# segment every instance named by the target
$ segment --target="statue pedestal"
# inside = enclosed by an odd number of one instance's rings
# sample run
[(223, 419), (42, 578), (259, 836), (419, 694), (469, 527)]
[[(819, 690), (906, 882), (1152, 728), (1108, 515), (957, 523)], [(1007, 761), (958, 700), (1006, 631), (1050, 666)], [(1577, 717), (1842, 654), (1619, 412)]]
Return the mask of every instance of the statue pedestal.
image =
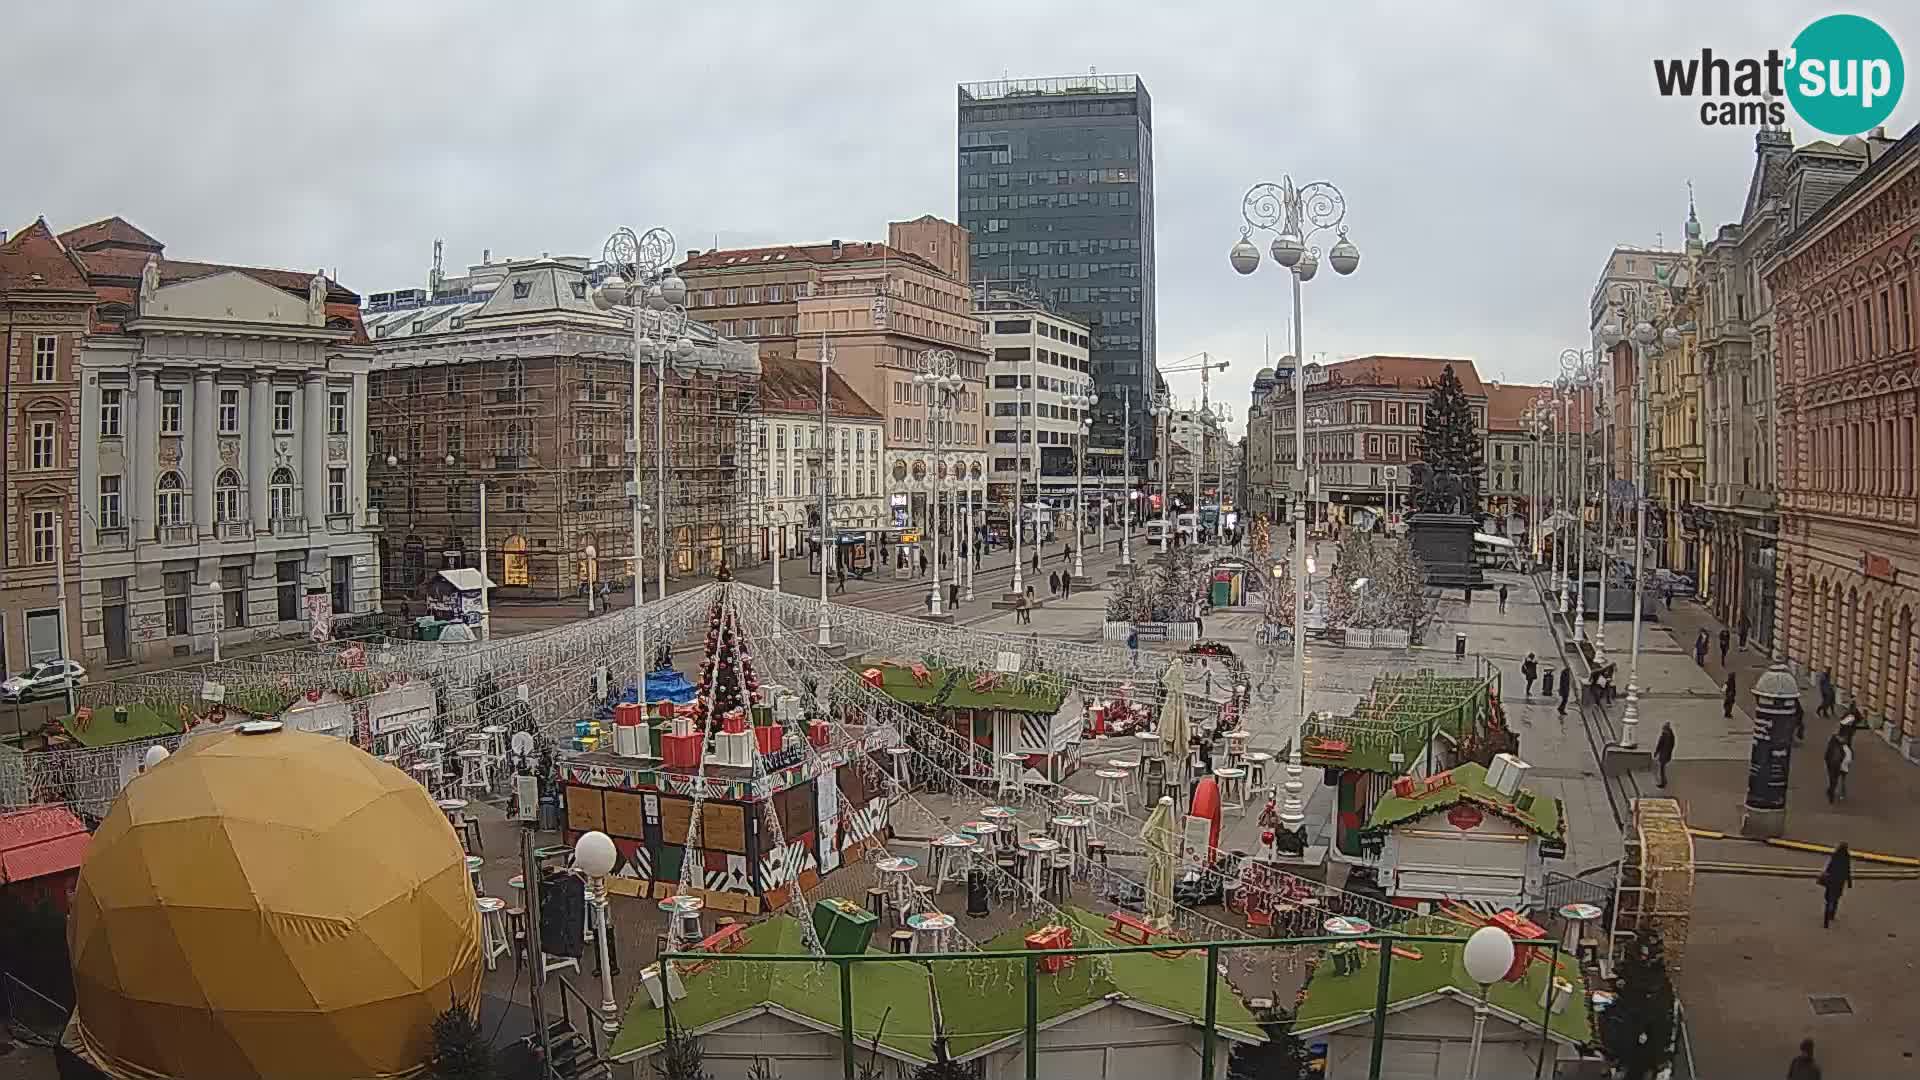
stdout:
[(1477, 587), (1483, 583), (1483, 577), (1474, 555), (1473, 538), (1478, 526), (1476, 519), (1464, 514), (1415, 513), (1409, 517), (1409, 539), (1413, 552), (1425, 567), (1427, 585), (1452, 588)]
[(1772, 839), (1781, 837), (1785, 834), (1787, 810), (1783, 807), (1778, 809), (1764, 809), (1743, 805), (1740, 827), (1740, 835), (1750, 839)]

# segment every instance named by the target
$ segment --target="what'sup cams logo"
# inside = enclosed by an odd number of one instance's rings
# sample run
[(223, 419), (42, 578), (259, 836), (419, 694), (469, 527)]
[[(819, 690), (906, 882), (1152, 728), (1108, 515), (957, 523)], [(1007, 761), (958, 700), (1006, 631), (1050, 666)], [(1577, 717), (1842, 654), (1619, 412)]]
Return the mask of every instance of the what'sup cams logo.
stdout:
[(1900, 99), (1905, 80), (1901, 52), (1890, 34), (1874, 21), (1858, 15), (1838, 14), (1820, 18), (1803, 29), (1785, 52), (1769, 49), (1764, 57), (1729, 59), (1703, 47), (1698, 57), (1653, 60), (1656, 86), (1662, 97), (1702, 98), (1698, 113), (1702, 124), (1712, 126), (1782, 125), (1786, 122), (1784, 98), (1805, 123), (1824, 133), (1840, 137), (1864, 133), (1884, 123)]

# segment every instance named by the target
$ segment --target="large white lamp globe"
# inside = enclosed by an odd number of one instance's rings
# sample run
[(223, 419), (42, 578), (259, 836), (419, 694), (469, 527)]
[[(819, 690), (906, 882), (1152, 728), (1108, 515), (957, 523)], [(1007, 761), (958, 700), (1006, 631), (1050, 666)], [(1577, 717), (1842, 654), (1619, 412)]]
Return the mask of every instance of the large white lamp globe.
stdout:
[(1487, 986), (1502, 979), (1511, 968), (1515, 953), (1514, 943), (1507, 932), (1497, 927), (1487, 926), (1475, 931), (1464, 947), (1463, 964), (1470, 978), (1481, 986)]
[(584, 833), (576, 842), (574, 850), (574, 863), (576, 868), (591, 877), (603, 877), (610, 873), (617, 861), (618, 855), (614, 843), (606, 833), (595, 830)]

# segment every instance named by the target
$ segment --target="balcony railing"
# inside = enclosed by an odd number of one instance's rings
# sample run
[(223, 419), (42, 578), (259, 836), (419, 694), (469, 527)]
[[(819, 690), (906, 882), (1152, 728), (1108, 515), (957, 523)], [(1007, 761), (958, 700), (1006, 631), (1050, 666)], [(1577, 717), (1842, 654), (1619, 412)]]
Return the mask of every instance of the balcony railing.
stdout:
[(96, 528), (95, 539), (96, 547), (102, 550), (127, 550), (129, 538), (129, 530), (124, 526)]
[(171, 525), (161, 525), (158, 530), (159, 543), (170, 546), (189, 546), (198, 543), (197, 527), (192, 524), (175, 524)]
[(271, 520), (271, 535), (278, 537), (303, 537), (308, 535), (307, 523), (304, 516), (275, 518)]
[(244, 521), (227, 521), (219, 522), (216, 527), (218, 539), (222, 541), (234, 541), (251, 539), (252, 533), (252, 522)]

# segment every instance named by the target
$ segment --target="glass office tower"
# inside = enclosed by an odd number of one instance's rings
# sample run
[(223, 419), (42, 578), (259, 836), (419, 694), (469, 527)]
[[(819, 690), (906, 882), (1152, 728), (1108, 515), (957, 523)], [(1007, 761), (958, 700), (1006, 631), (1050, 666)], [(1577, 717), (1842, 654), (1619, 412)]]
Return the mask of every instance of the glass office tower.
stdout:
[(1121, 430), (1123, 391), (1134, 401), (1132, 453), (1137, 462), (1150, 458), (1152, 425), (1141, 404), (1153, 383), (1152, 359), (1155, 354), (1151, 99), (1143, 82), (1134, 75), (1091, 75), (960, 84), (958, 96), (958, 219), (971, 232), (971, 272), (976, 285), (1030, 291), (1089, 326), (1092, 375), (1102, 402), (1095, 409), (1092, 446), (1117, 451), (1127, 443)]

